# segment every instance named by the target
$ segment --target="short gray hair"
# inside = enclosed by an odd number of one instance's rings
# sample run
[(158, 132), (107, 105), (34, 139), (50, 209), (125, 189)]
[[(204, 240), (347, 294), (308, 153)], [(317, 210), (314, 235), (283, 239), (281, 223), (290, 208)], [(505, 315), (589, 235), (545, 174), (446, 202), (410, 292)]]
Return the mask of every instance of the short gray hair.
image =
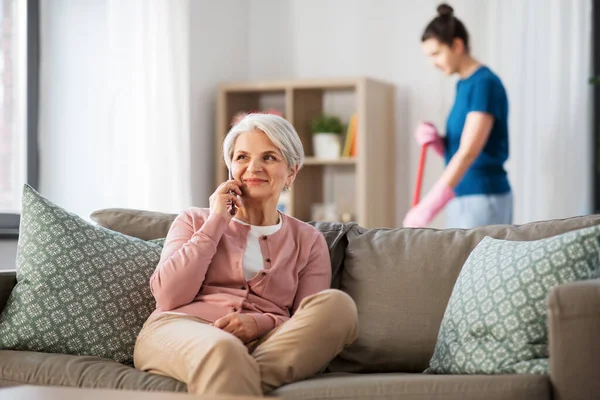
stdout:
[(264, 132), (273, 143), (282, 153), (288, 166), (293, 168), (297, 165), (300, 170), (304, 161), (304, 150), (300, 139), (292, 124), (282, 117), (273, 114), (259, 113), (246, 114), (241, 120), (240, 120), (230, 129), (225, 138), (223, 144), (223, 155), (226, 165), (230, 169), (233, 156), (234, 146), (237, 138), (241, 133), (257, 130)]

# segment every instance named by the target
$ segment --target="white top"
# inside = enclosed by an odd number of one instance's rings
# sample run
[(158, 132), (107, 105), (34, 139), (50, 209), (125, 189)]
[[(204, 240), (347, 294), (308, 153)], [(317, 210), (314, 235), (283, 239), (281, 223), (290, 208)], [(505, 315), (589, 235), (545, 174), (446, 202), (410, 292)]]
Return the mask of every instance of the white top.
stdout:
[(282, 227), (282, 219), (280, 215), (279, 221), (276, 225), (262, 226), (251, 225), (236, 218), (233, 218), (234, 221), (243, 225), (249, 225), (250, 227), (247, 244), (243, 259), (243, 264), (244, 276), (247, 281), (251, 280), (252, 278), (264, 268), (264, 262), (260, 246), (259, 240), (261, 236), (267, 236), (275, 233)]

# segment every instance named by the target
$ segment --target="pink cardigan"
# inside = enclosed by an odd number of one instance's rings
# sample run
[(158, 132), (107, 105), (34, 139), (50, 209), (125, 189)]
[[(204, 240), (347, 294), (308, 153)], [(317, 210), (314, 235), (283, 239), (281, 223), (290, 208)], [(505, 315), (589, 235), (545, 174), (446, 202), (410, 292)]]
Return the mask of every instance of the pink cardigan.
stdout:
[(157, 312), (170, 311), (194, 315), (211, 322), (231, 312), (247, 313), (255, 318), (260, 336), (289, 319), (291, 315), (298, 307), (303, 298), (329, 288), (331, 281), (331, 266), (327, 244), (322, 234), (312, 226), (289, 216), (282, 214), (282, 226), (275, 234), (261, 237), (260, 244), (265, 268), (249, 281), (245, 281), (242, 263), (250, 227), (233, 221), (227, 223), (224, 217), (217, 215), (209, 216), (209, 208), (190, 208), (179, 215), (169, 230), (159, 263), (150, 280), (150, 286), (157, 303)]

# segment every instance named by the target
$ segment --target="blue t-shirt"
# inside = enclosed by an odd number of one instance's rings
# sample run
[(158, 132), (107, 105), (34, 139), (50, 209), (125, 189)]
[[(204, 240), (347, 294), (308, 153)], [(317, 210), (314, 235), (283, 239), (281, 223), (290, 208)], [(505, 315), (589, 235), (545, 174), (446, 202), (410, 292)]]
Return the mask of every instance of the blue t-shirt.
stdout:
[(508, 122), (508, 101), (505, 89), (500, 79), (487, 67), (481, 66), (470, 76), (457, 82), (455, 102), (447, 120), (446, 135), (445, 141), (446, 147), (445, 157), (447, 165), (458, 150), (467, 115), (471, 111), (490, 113), (495, 119), (488, 139), (481, 153), (467, 171), (464, 177), (454, 189), (457, 196), (480, 194), (502, 194), (511, 191), (504, 165), (509, 153)]

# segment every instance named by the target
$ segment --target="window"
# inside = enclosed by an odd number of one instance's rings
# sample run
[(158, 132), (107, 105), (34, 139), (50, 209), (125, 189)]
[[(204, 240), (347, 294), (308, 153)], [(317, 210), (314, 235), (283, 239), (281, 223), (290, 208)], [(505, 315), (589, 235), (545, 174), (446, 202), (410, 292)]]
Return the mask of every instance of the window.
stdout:
[(37, 188), (37, 126), (39, 67), (39, 0), (0, 0), (0, 237), (14, 237), (18, 234), (19, 218), (22, 188), (25, 182)]

